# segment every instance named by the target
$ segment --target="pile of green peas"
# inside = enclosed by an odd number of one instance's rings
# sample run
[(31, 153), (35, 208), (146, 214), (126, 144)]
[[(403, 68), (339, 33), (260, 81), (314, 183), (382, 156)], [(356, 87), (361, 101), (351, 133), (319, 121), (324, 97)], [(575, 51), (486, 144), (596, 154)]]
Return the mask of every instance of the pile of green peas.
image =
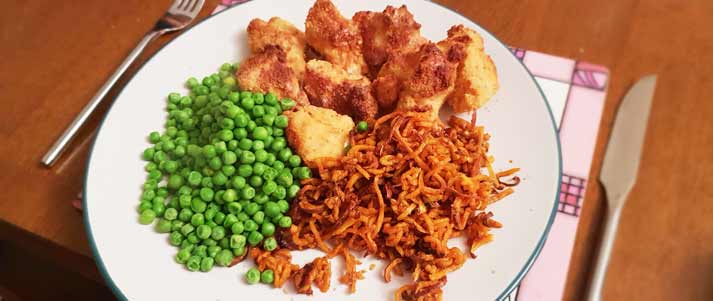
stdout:
[(168, 241), (179, 249), (174, 259), (191, 271), (210, 271), (214, 265), (227, 266), (238, 256), (243, 256), (249, 247), (261, 247), (268, 251), (276, 249), (278, 244), (273, 236), (277, 228), (291, 227), (292, 219), (286, 215), (290, 207), (289, 201), (296, 196), (300, 188), (299, 181), (311, 177), (311, 171), (287, 145), (285, 135), (288, 119), (282, 112), (296, 106), (292, 99), (278, 99), (273, 93), (264, 94), (238, 90), (234, 74), (236, 66), (227, 62), (220, 67), (220, 71), (202, 79), (190, 78), (186, 84), (190, 91), (188, 95), (173, 93), (168, 94), (168, 118), (163, 133), (153, 132), (147, 137), (152, 145), (142, 153), (148, 177), (144, 184), (139, 207), (139, 223), (147, 225), (155, 223), (156, 231), (169, 234)]

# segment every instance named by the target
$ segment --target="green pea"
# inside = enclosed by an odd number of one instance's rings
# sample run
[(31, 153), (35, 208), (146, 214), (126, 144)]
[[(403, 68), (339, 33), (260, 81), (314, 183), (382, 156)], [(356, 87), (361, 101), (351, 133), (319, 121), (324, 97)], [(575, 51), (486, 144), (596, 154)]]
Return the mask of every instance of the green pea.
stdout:
[(203, 214), (201, 213), (195, 213), (191, 218), (191, 224), (195, 226), (203, 225), (205, 223), (205, 219)]
[(221, 170), (223, 173), (225, 175), (229, 177), (235, 174), (236, 170), (236, 168), (232, 165), (226, 165), (222, 167)]
[(193, 212), (188, 208), (183, 208), (179, 213), (178, 219), (184, 222), (189, 222), (192, 216), (193, 216)]
[(231, 228), (234, 223), (238, 222), (238, 219), (235, 214), (229, 213), (225, 218), (222, 224), (226, 228)]
[(180, 233), (184, 235), (184, 236), (189, 234), (193, 232), (195, 229), (194, 225), (192, 223), (190, 224), (184, 224), (180, 231), (182, 232)]
[(256, 104), (262, 104), (264, 101), (264, 94), (260, 93), (254, 93), (252, 97)]
[(251, 110), (252, 116), (253, 118), (257, 118), (262, 117), (265, 113), (265, 108), (261, 105), (255, 105)]
[(162, 233), (167, 233), (171, 232), (171, 225), (172, 225), (171, 221), (170, 221), (166, 219), (159, 219), (155, 227), (157, 232)]
[(212, 181), (214, 185), (218, 186), (222, 186), (226, 184), (228, 180), (228, 179), (222, 172), (218, 172), (212, 177)]
[(280, 138), (276, 138), (272, 143), (270, 147), (272, 151), (278, 153), (278, 158), (283, 161), (287, 161), (290, 157), (288, 156), (284, 159), (282, 159), (282, 155), (281, 151), (286, 148), (286, 143), (283, 139), (279, 139), (283, 137), (278, 137)]
[(292, 221), (291, 217), (287, 216), (284, 216), (279, 220), (278, 225), (282, 228), (287, 228), (291, 226), (292, 222)]
[(258, 228), (258, 224), (254, 221), (252, 219), (248, 219), (243, 222), (244, 226), (244, 231), (247, 232), (252, 232), (257, 230)]
[(278, 106), (280, 105), (268, 105), (267, 107), (266, 105), (265, 113), (266, 115), (275, 116), (275, 117), (279, 115), (282, 111), (282, 109)]
[(180, 246), (184, 239), (182, 234), (178, 231), (173, 231), (169, 236), (169, 241), (171, 245), (176, 246)]
[(290, 171), (286, 169), (282, 169), (284, 170), (277, 176), (276, 180), (277, 184), (281, 185), (282, 186), (288, 187), (293, 184), (293, 179), (292, 175)]
[(247, 97), (243, 98), (241, 94), (241, 100), (240, 104), (243, 109), (248, 110), (252, 110), (252, 109), (255, 105), (254, 100), (251, 98)]
[(151, 211), (152, 209), (157, 217), (162, 217), (164, 212), (166, 208), (164, 204), (162, 203), (154, 203), (152, 206)]
[(260, 272), (257, 268), (253, 267), (254, 268), (250, 268), (246, 273), (246, 282), (249, 284), (255, 284), (259, 282), (261, 277), (261, 273)]
[(243, 233), (244, 229), (244, 225), (242, 221), (236, 221), (231, 227), (231, 232), (234, 234), (239, 234)]
[(255, 190), (253, 187), (247, 186), (240, 190), (240, 196), (242, 199), (246, 199), (248, 200), (254, 198), (255, 194)]
[[(204, 218), (208, 221), (212, 221), (214, 217), (218, 210), (218, 209), (212, 206), (209, 206), (204, 213)], [(212, 203), (211, 205), (213, 205)]]
[[(281, 161), (275, 161), (272, 166), (276, 171), (280, 171), (285, 168), (285, 164)], [(278, 172), (276, 172), (275, 175), (275, 177), (280, 173)]]
[(233, 253), (228, 250), (224, 249), (222, 250), (216, 254), (215, 259), (215, 263), (221, 266), (227, 266), (232, 262), (233, 258)]
[(206, 209), (206, 203), (200, 199), (196, 198), (192, 200), (191, 205), (191, 209), (193, 212), (200, 213), (204, 212)]
[(267, 269), (261, 273), (260, 278), (260, 282), (264, 283), (265, 284), (272, 284), (274, 280), (274, 273), (271, 269)]
[(249, 181), (251, 186), (255, 188), (259, 188), (263, 183), (263, 178), (259, 176), (255, 175), (251, 176)]
[(251, 219), (250, 218), (245, 212), (240, 212), (237, 216), (238, 220), (244, 222)]
[(270, 222), (266, 221), (262, 223), (261, 228), (261, 233), (265, 236), (271, 236), (274, 234), (275, 230), (275, 225)]
[(271, 93), (267, 93), (264, 97), (265, 104), (270, 105), (274, 105), (278, 103), (278, 99), (277, 99), (276, 95), (270, 92)]
[(206, 225), (199, 225), (196, 229), (196, 233), (197, 237), (201, 239), (205, 239), (210, 237), (212, 233), (212, 228)]
[(200, 269), (201, 257), (196, 255), (192, 255), (186, 262), (186, 268), (190, 271), (197, 271)]
[(252, 217), (253, 221), (254, 221), (258, 224), (262, 224), (264, 223), (264, 219), (265, 215), (264, 212), (260, 211), (257, 211)]
[(227, 205), (227, 208), (230, 213), (235, 215), (242, 211), (243, 208), (242, 207), (240, 203), (236, 202), (232, 202)]
[(296, 102), (290, 99), (284, 98), (286, 99), (282, 99), (280, 103), (281, 106), (283, 111), (288, 110), (292, 108), (296, 105)]
[(219, 157), (214, 157), (210, 159), (209, 158), (208, 165), (212, 170), (219, 170), (222, 166), (222, 162)]
[(242, 113), (238, 113), (233, 119), (234, 123), (234, 126), (238, 128), (245, 128), (248, 124), (250, 119), (249, 118), (246, 114)]
[(246, 247), (245, 246), (238, 248), (232, 248), (234, 256), (243, 256), (243, 253), (244, 255), (246, 251)]
[(258, 193), (253, 199), (254, 202), (261, 205), (264, 204), (270, 200), (268, 199), (270, 199), (268, 195), (264, 193)]
[[(246, 185), (246, 181), (244, 177), (240, 176), (234, 176), (231, 180), (232, 187), (238, 190), (242, 189)], [(240, 173), (240, 171), (237, 172)]]
[(267, 195), (269, 195), (273, 193), (277, 188), (277, 184), (275, 181), (269, 180), (262, 185), (262, 192)]
[(300, 190), (300, 188), (298, 185), (292, 184), (294, 185), (290, 185), (287, 190), (287, 197), (288, 199), (292, 199), (295, 197), (296, 197)]
[(276, 158), (275, 154), (269, 153), (264, 163), (265, 164), (269, 166), (270, 166), (275, 162)]
[(260, 162), (256, 162), (253, 166), (253, 175), (258, 176), (262, 175), (268, 166)]
[(284, 130), (279, 128), (273, 128), (273, 136), (277, 137), (281, 137), (284, 136)]
[[(226, 237), (224, 237), (224, 238), (220, 240), (218, 246), (222, 249), (228, 249), (229, 247), (229, 239)], [(215, 257), (214, 255), (213, 257)]]
[(176, 262), (183, 264), (184, 263), (189, 259), (191, 255), (190, 250), (192, 249), (188, 248), (183, 248), (176, 254), (175, 258)]
[(207, 256), (213, 258), (214, 258), (221, 249), (223, 248), (218, 245), (211, 245), (213, 246), (208, 246), (207, 251)]
[(217, 155), (216, 150), (214, 146), (209, 144), (210, 145), (205, 145), (202, 150), (202, 153), (205, 158), (212, 158), (216, 156)]
[(281, 212), (279, 205), (275, 202), (270, 201), (265, 203), (264, 208), (265, 215), (269, 217), (273, 217), (279, 215)]
[(265, 126), (273, 126), (275, 120), (275, 116), (274, 115), (270, 115), (266, 113), (265, 114), (261, 119), (262, 122), (261, 123)]
[(147, 201), (141, 201), (141, 202), (138, 208), (138, 212), (141, 213), (147, 210), (152, 210), (153, 206), (153, 205), (151, 202)]
[(215, 226), (212, 230), (211, 238), (215, 240), (219, 240), (225, 237), (225, 228), (224, 228), (221, 226)]
[(243, 164), (238, 167), (238, 175), (241, 177), (246, 178), (252, 175), (253, 173), (253, 168), (252, 166), (247, 164)]
[[(208, 239), (204, 239), (201, 243), (203, 243), (201, 244), (208, 247), (212, 246), (216, 246), (218, 243), (217, 241), (211, 238), (206, 238)], [(216, 225), (210, 226), (208, 227), (212, 227), (213, 228), (217, 226)]]
[(257, 231), (253, 231), (248, 235), (247, 240), (248, 244), (250, 244), (250, 246), (255, 246), (259, 244), (262, 240), (263, 239), (263, 235), (259, 232)]
[(241, 154), (240, 159), (240, 163), (245, 164), (251, 164), (255, 162), (255, 154), (250, 151), (243, 151)]
[(143, 153), (142, 158), (147, 161), (151, 161), (153, 158), (155, 151), (154, 147), (148, 147), (150, 148), (146, 148)]
[(246, 207), (242, 209), (244, 210), (244, 212), (250, 216), (251, 216), (260, 210), (260, 205), (256, 203), (248, 203)]
[(214, 191), (210, 188), (205, 187), (200, 190), (200, 196), (203, 201), (208, 202), (212, 201), (214, 196)]
[(178, 213), (177, 209), (173, 208), (167, 208), (165, 211), (163, 216), (166, 220), (171, 221), (175, 220), (177, 218), (178, 214)]
[[(272, 167), (267, 167), (269, 168), (266, 168), (262, 175), (263, 179), (268, 181), (271, 180), (272, 180), (277, 177), (278, 173), (279, 173), (276, 168)], [(279, 162), (280, 161), (275, 161), (273, 164), (273, 166)]]
[(288, 158), (288, 164), (292, 167), (298, 167), (301, 163), (301, 159), (300, 157), (296, 155), (293, 155)]
[(173, 220), (172, 223), (171, 227), (171, 231), (180, 231), (180, 229), (184, 224), (185, 223), (179, 220)]
[(225, 220), (226, 216), (223, 212), (219, 211), (218, 211), (213, 218), (213, 222), (214, 222), (217, 224), (223, 224), (224, 220)]
[(216, 154), (219, 155), (221, 155), (227, 151), (227, 146), (226, 141), (219, 141), (214, 143), (214, 146), (216, 150)]
[(268, 237), (264, 239), (263, 244), (263, 249), (267, 251), (274, 251), (277, 247), (277, 242), (275, 238), (273, 237)]
[(163, 176), (163, 174), (158, 170), (153, 170), (149, 172), (148, 178), (154, 180), (160, 180)]
[(306, 179), (311, 177), (311, 170), (307, 167), (299, 167), (299, 169), (297, 172), (297, 178), (301, 180)]
[(271, 196), (276, 200), (278, 200), (285, 199), (286, 195), (286, 190), (283, 186), (279, 186), (278, 184), (278, 186)]
[(194, 248), (192, 253), (195, 255), (202, 257), (206, 257), (207, 255), (207, 246), (203, 245), (199, 245)]
[(283, 128), (287, 128), (288, 124), (288, 117), (284, 115), (279, 115), (281, 116), (277, 116), (274, 121), (274, 125), (278, 128), (285, 129)]
[(156, 213), (151, 209), (147, 209), (142, 212), (141, 213), (139, 217), (139, 222), (142, 224), (147, 225), (152, 223), (156, 217)]
[(187, 240), (192, 244), (197, 244), (200, 240), (197, 236), (195, 232), (191, 233), (186, 236), (186, 240)]
[(256, 150), (254, 154), (255, 156), (255, 160), (258, 162), (264, 162), (267, 160), (268, 156), (268, 152), (263, 149), (259, 149), (261, 150)]
[(161, 135), (158, 132), (154, 131), (149, 134), (149, 141), (154, 144), (158, 143), (160, 140)]
[(222, 157), (223, 161), (222, 159), (223, 164), (230, 165), (234, 164), (237, 160), (237, 156), (234, 152), (230, 151), (227, 151), (223, 153)]
[(288, 148), (281, 148), (283, 149), (279, 150), (278, 156), (277, 156), (279, 160), (283, 162), (287, 162), (292, 154), (291, 150)]
[(233, 189), (226, 189), (222, 197), (224, 201), (230, 203), (236, 201), (238, 196), (236, 191)]
[(250, 132), (252, 132), (257, 126), (256, 122), (251, 120), (250, 122), (249, 120), (247, 127), (246, 125), (246, 129)]
[(230, 248), (237, 248), (244, 247), (246, 243), (246, 237), (243, 235), (237, 234), (235, 234), (230, 237)]
[(179, 206), (182, 208), (191, 208), (192, 203), (192, 199), (190, 195), (184, 195), (186, 194), (179, 196)]

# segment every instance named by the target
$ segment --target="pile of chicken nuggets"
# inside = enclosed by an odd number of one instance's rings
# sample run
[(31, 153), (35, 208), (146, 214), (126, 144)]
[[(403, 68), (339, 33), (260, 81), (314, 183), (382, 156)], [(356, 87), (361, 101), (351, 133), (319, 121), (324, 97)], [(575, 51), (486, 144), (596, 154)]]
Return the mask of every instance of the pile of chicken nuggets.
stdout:
[(284, 19), (275, 16), (268, 21), (253, 19), (247, 29), (249, 46), (253, 54), (241, 63), (235, 75), (241, 89), (264, 93), (270, 92), (281, 98), (292, 98), (299, 105), (289, 113), (288, 143), (303, 159), (308, 166), (314, 167), (319, 159), (341, 157), (355, 120), (372, 120), (376, 117), (397, 110), (411, 110), (430, 111), (436, 119), (442, 105), (447, 104), (457, 113), (479, 109), (498, 91), (497, 72), (492, 60), (485, 52), (482, 38), (475, 31), (459, 24), (450, 28), (445, 39), (435, 43), (421, 36), (419, 24), (405, 6), (397, 7), (388, 6), (381, 12), (359, 11), (350, 20), (344, 17), (330, 0), (317, 0), (307, 14), (304, 33)]

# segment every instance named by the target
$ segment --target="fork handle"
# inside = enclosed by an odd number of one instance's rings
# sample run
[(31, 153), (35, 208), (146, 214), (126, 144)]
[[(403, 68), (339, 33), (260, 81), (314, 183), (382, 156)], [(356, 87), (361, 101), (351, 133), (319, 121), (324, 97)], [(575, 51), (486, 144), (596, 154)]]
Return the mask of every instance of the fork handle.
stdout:
[(605, 226), (597, 258), (595, 269), (591, 279), (587, 299), (589, 301), (598, 301), (602, 300), (601, 294), (605, 279), (606, 279), (606, 273), (611, 253), (615, 240), (622, 209), (622, 205), (618, 207), (608, 210), (604, 220)]
[(66, 147), (96, 108), (101, 102), (106, 94), (145, 48), (145, 46), (161, 33), (157, 31), (152, 31), (147, 34), (144, 37), (125, 59), (86, 105), (78, 115), (55, 142), (47, 152), (42, 159), (42, 163), (50, 168), (59, 156), (64, 151)]

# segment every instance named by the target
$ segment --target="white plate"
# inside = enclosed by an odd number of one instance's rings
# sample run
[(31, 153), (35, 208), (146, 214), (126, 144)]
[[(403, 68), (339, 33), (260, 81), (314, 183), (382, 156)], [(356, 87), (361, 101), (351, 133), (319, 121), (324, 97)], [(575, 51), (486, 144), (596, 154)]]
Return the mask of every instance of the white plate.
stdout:
[[(240, 60), (248, 54), (245, 29), (250, 19), (280, 16), (301, 27), (312, 1), (291, 1), (263, 0), (249, 2), (227, 10), (212, 17), (188, 30), (161, 50), (141, 68), (119, 96), (105, 118), (91, 152), (85, 184), (85, 221), (98, 266), (117, 296), (123, 299), (144, 300), (392, 300), (394, 291), (402, 282), (384, 283), (381, 276), (383, 263), (365, 259), (360, 268), (366, 269), (366, 279), (357, 282), (357, 293), (348, 295), (347, 288), (337, 282), (340, 260), (333, 260), (333, 276), (331, 288), (326, 294), (316, 290), (312, 297), (287, 293), (264, 285), (246, 285), (242, 277), (251, 264), (241, 264), (232, 268), (214, 268), (210, 273), (190, 272), (172, 260), (177, 249), (167, 243), (167, 235), (156, 233), (153, 228), (138, 224), (136, 211), (143, 181), (146, 176), (139, 154), (149, 145), (146, 139), (148, 133), (162, 128), (165, 120), (165, 98), (169, 92), (181, 90), (187, 77), (214, 73), (223, 62)], [(424, 1), (408, 1), (408, 8), (422, 25), (422, 35), (434, 41), (442, 40), (450, 26), (461, 23), (478, 31), (484, 38), (487, 52), (491, 55), (497, 67), (501, 86), (500, 91), (478, 114), (478, 123), (484, 125), (491, 136), (491, 152), (496, 158), (495, 168), (502, 169), (516, 166), (521, 168), (522, 183), (516, 187), (516, 193), (490, 207), (504, 227), (493, 231), (495, 240), (479, 249), (475, 260), (469, 259), (461, 269), (448, 275), (448, 282), (444, 290), (444, 300), (500, 300), (512, 290), (529, 268), (541, 248), (554, 216), (558, 196), (561, 164), (558, 139), (551, 112), (538, 86), (526, 69), (500, 41), (476, 24), (452, 11), (433, 3)], [(381, 11), (387, 4), (399, 5), (406, 1), (352, 1), (342, 0), (335, 3), (346, 17), (360, 10)], [(302, 264), (319, 253), (313, 251), (294, 255), (297, 261)], [(377, 263), (374, 270), (367, 269), (372, 262)]]

